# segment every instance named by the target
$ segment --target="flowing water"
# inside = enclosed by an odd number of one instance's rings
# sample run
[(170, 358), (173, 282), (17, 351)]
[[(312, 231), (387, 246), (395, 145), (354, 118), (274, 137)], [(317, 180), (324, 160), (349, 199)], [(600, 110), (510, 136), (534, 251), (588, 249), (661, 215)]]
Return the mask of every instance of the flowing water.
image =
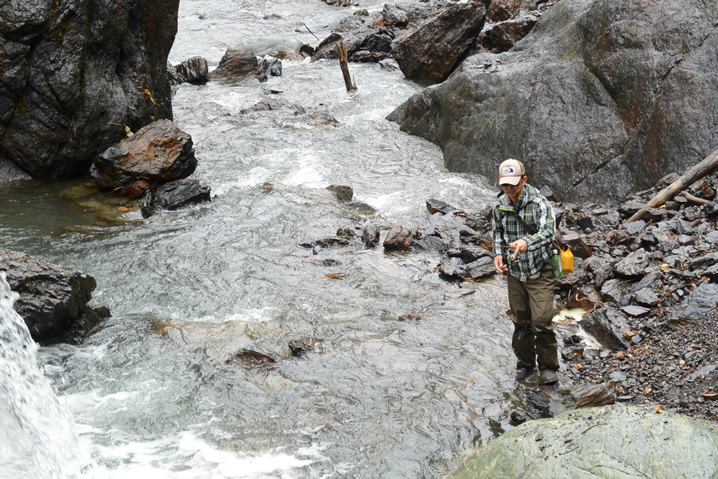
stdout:
[[(26, 422), (18, 411), (2, 410), (3, 431), (14, 430), (20, 439), (0, 438), (0, 453), (17, 458), (0, 466), (0, 477), (21, 477), (15, 470), (57, 471), (24, 477), (171, 478), (340, 477), (435, 478), (455, 467), (468, 447), (493, 439), (508, 426), (508, 415), (516, 400), (505, 285), (497, 278), (477, 285), (474, 294), (461, 295), (458, 285), (443, 281), (434, 270), (440, 259), (438, 252), (385, 254), (381, 248), (365, 249), (361, 242), (313, 251), (299, 245), (367, 222), (416, 228), (426, 219), (425, 199), (438, 198), (463, 209), (476, 210), (491, 202), (493, 194), (480, 177), (446, 172), (438, 147), (401, 132), (383, 118), (421, 87), (376, 64), (349, 64), (359, 91), (347, 94), (337, 61), (308, 62), (298, 59), (283, 61), (283, 75), (263, 84), (250, 80), (236, 84), (180, 85), (173, 99), (175, 122), (193, 137), (199, 164), (194, 176), (212, 188), (213, 202), (143, 219), (135, 212), (125, 212), (123, 203), (94, 193), (87, 181), (41, 186), (23, 183), (0, 187), (0, 245), (89, 273), (98, 280), (92, 304), (109, 306), (113, 314), (82, 346), (40, 347), (37, 360), (57, 399), (37, 377), (32, 389), (22, 383), (35, 375), (26, 332), (20, 333), (24, 347), (13, 346), (19, 366), (8, 365), (8, 347), (2, 350), (3, 391), (13, 408), (19, 396), (48, 400), (52, 405), (26, 405), (67, 423)], [(323, 39), (339, 19), (356, 9), (329, 6), (317, 0), (182, 0), (178, 35), (170, 59), (174, 63), (201, 54), (215, 67), (228, 46), (318, 44), (308, 29)], [(290, 108), (246, 114), (239, 113), (269, 95), (336, 118), (338, 126), (320, 124)], [(356, 199), (378, 211), (372, 217), (337, 201), (326, 188), (333, 184), (352, 186)], [(252, 367), (232, 358), (245, 347), (272, 356), (277, 362)], [(305, 357), (293, 358), (287, 344), (298, 339), (314, 347)], [(29, 442), (49, 443), (47, 454), (29, 446)], [(18, 321), (6, 308), (1, 312), (3, 323)], [(362, 2), (361, 7), (377, 12), (383, 5)], [(397, 321), (403, 314), (416, 314), (419, 321)], [(30, 373), (24, 378), (15, 373), (18, 367)], [(78, 456), (61, 453), (68, 445)], [(39, 456), (54, 464), (39, 464)]]

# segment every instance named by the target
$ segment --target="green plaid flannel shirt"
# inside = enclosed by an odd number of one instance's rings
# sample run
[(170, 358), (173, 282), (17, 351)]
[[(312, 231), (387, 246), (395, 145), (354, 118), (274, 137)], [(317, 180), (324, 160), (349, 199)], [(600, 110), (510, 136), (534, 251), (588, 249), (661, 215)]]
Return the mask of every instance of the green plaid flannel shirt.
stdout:
[[(493, 249), (494, 257), (503, 254), (508, 267), (509, 274), (522, 281), (539, 277), (543, 266), (552, 259), (552, 244), (555, 234), (555, 215), (550, 203), (536, 188), (526, 184), (522, 193), (519, 197), (516, 205), (512, 204), (506, 194), (500, 193), (492, 213), (493, 241)], [(515, 261), (511, 260), (514, 251), (507, 245), (520, 239), (525, 240), (529, 250), (525, 253), (520, 253)], [(536, 230), (535, 235), (525, 230), (516, 218), (512, 210), (517, 212), (528, 226)]]

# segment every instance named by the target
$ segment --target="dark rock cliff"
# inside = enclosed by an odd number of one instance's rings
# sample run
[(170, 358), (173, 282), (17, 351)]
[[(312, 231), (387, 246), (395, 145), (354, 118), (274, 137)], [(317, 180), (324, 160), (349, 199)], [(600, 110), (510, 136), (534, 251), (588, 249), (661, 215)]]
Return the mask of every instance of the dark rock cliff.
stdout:
[(530, 34), (508, 52), (500, 54), (480, 54), (469, 57), (449, 79), (411, 98), (388, 117), (406, 131), (441, 145), (448, 169), (478, 173), (494, 181), (499, 162), (511, 156), (526, 162), (530, 183), (540, 187), (548, 184), (561, 200), (618, 202), (630, 192), (647, 188), (668, 173), (689, 168), (718, 147), (718, 4), (699, 0), (674, 0), (659, 2), (617, 2), (610, 0), (564, 0), (547, 11)]
[(173, 117), (167, 73), (167, 57), (176, 35), (179, 0), (154, 1), (146, 0), (11, 0), (0, 3), (0, 164), (12, 163), (36, 179), (49, 179), (84, 174), (98, 154), (125, 137), (125, 125), (134, 131), (157, 119)]

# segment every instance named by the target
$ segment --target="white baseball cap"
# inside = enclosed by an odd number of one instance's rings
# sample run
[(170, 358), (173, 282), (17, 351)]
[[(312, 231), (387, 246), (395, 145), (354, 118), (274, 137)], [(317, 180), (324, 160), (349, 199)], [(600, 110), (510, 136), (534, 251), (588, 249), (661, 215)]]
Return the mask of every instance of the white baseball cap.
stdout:
[(525, 174), (525, 169), (523, 163), (515, 159), (510, 158), (501, 163), (499, 170), (499, 185), (503, 185), (508, 184), (513, 185), (517, 185)]

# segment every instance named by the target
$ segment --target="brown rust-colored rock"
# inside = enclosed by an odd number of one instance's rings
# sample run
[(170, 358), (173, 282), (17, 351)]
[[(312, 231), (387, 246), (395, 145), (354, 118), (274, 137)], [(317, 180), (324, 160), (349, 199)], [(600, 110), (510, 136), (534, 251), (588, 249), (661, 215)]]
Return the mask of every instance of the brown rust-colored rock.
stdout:
[(413, 240), (410, 230), (398, 225), (393, 225), (386, 236), (384, 243), (384, 248), (390, 250), (407, 249), (411, 244)]
[(195, 170), (197, 163), (194, 153), (192, 139), (188, 134), (183, 132), (169, 120), (160, 120), (145, 127), (129, 138), (108, 149), (97, 158), (89, 172), (101, 188), (113, 190), (126, 187), (140, 180), (148, 181), (152, 186), (188, 177)]

